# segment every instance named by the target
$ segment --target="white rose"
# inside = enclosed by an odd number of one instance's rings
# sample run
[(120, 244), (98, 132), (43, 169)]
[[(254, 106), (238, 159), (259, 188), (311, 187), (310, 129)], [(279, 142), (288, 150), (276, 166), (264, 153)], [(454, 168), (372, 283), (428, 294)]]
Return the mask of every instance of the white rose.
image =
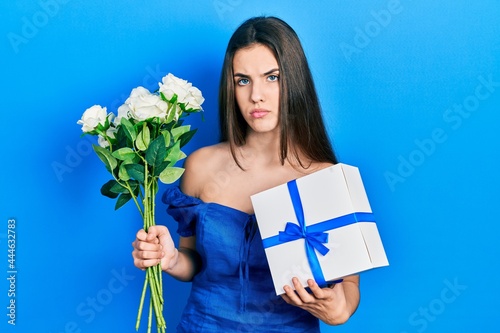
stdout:
[(186, 100), (186, 109), (202, 109), (201, 106), (205, 99), (203, 97), (201, 91), (197, 88), (193, 86), (189, 90), (189, 94)]
[(98, 105), (94, 105), (86, 110), (83, 114), (81, 120), (77, 121), (77, 124), (82, 125), (82, 131), (86, 133), (90, 132), (96, 129), (99, 124), (105, 125), (106, 120), (107, 116), (107, 111), (106, 107), (102, 107)]
[(192, 86), (192, 84), (185, 80), (176, 77), (170, 73), (162, 78), (162, 83), (159, 83), (159, 91), (165, 95), (166, 99), (171, 100), (175, 93), (177, 96), (177, 103), (185, 103), (186, 98), (189, 96), (189, 90)]
[[(133, 89), (129, 98), (125, 102), (128, 106), (132, 114), (132, 117), (137, 120), (143, 120), (154, 117), (165, 118), (167, 109), (168, 109), (168, 104), (162, 100), (158, 95), (151, 94), (146, 88), (138, 87)], [(124, 112), (125, 109), (121, 111)]]
[(126, 104), (122, 104), (118, 109), (118, 114), (116, 118), (114, 118), (114, 123), (115, 125), (119, 125), (121, 121), (122, 118), (124, 118), (128, 119), (132, 117), (132, 111), (128, 105)]

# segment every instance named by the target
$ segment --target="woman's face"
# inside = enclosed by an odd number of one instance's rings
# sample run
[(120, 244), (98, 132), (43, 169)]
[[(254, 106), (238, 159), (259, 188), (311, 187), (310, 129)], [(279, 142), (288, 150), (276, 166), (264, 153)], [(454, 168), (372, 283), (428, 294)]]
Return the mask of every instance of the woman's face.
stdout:
[(279, 69), (277, 61), (270, 49), (262, 44), (257, 44), (239, 50), (234, 54), (233, 65), (235, 92), (236, 101), (242, 114), (248, 125), (250, 131), (261, 132), (278, 131), (279, 117)]

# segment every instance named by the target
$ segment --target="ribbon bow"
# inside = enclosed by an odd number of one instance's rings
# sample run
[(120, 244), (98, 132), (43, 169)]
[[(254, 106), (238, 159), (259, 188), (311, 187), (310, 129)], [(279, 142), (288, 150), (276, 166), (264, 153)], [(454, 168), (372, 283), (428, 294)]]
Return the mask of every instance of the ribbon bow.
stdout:
[(325, 232), (309, 232), (303, 229), (298, 225), (291, 222), (288, 222), (285, 227), (285, 230), (279, 232), (279, 241), (284, 242), (293, 241), (302, 238), (304, 238), (306, 242), (324, 256), (330, 251), (323, 243), (328, 243), (328, 234)]

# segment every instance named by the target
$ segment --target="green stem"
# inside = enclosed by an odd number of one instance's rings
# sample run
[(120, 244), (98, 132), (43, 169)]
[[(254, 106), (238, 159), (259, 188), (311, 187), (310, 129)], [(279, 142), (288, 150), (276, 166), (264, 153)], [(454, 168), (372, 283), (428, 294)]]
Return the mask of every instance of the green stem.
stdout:
[(147, 332), (149, 333), (151, 332), (152, 324), (152, 313), (153, 307), (152, 300), (154, 299), (150, 298), (149, 312), (148, 319), (148, 325)]
[(164, 303), (162, 285), (162, 272), (161, 265), (160, 263), (157, 267), (157, 276), (156, 283), (157, 281), (158, 292), (162, 306), (163, 306)]
[[(165, 332), (166, 323), (163, 317), (163, 308), (162, 281), (162, 277), (161, 262), (157, 265), (146, 269), (146, 282), (149, 286), (150, 292), (150, 305), (148, 321), (148, 333), (149, 333), (151, 329), (152, 315), (153, 309), (155, 314), (158, 331)], [(155, 224), (155, 200), (157, 184), (155, 187), (156, 178), (149, 174), (148, 166), (147, 162), (144, 162), (145, 166), (144, 191), (143, 202), (144, 211), (143, 216), (144, 230), (147, 232), (149, 228)]]
[(163, 298), (161, 294), (161, 288), (159, 284), (158, 265), (151, 267), (152, 273), (151, 271), (151, 275), (152, 281), (150, 281), (150, 287), (153, 293), (153, 291), (154, 291), (161, 304), (163, 304)]
[(113, 151), (113, 145), (110, 138), (106, 135), (105, 138), (109, 145), (109, 148), (111, 154)]
[(131, 195), (134, 202), (137, 208), (138, 209), (142, 219), (143, 217), (144, 219), (144, 214), (137, 200), (137, 198), (134, 194), (132, 190), (128, 181), (125, 181), (125, 186), (128, 190)]
[(151, 197), (152, 193), (151, 192), (151, 185), (149, 179), (148, 164), (146, 161), (145, 163), (144, 189), (143, 206), (145, 211), (144, 218), (144, 229), (147, 233), (149, 227), (151, 226), (151, 210), (150, 201), (155, 199)]
[(144, 213), (140, 206), (136, 196), (134, 194), (132, 190), (128, 181), (125, 181), (125, 183), (120, 182), (120, 179), (117, 178), (113, 172), (112, 175), (116, 182), (120, 185), (126, 188), (129, 192), (142, 218), (144, 219)]
[[(159, 305), (159, 300), (157, 296), (157, 294), (154, 288), (153, 284), (150, 283), (150, 288), (152, 300), (157, 320), (157, 325), (159, 326), (163, 326), (165, 325), (164, 321)], [(153, 272), (153, 270), (148, 270), (149, 275), (150, 273), (150, 278), (152, 278)]]
[(138, 313), (136, 323), (136, 331), (140, 330), (139, 329), (142, 313), (144, 302), (145, 297), (148, 283), (147, 274), (144, 283), (143, 289), (140, 301)]

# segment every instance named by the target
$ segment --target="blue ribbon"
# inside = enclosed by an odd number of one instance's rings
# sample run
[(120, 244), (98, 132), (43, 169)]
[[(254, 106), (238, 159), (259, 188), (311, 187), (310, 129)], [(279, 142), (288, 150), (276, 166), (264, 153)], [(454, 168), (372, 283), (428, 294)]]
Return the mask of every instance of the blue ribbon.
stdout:
[(305, 239), (305, 249), (309, 264), (315, 280), (319, 286), (325, 286), (326, 282), (317, 256), (314, 250), (316, 250), (322, 255), (326, 255), (330, 250), (323, 244), (328, 242), (328, 235), (325, 231), (331, 230), (349, 225), (359, 221), (370, 222), (375, 222), (373, 214), (357, 212), (338, 217), (315, 224), (310, 226), (306, 226), (302, 204), (295, 179), (287, 183), (288, 189), (298, 223), (287, 222), (284, 231), (280, 231), (277, 235), (263, 239), (263, 246), (266, 248), (303, 238)]

